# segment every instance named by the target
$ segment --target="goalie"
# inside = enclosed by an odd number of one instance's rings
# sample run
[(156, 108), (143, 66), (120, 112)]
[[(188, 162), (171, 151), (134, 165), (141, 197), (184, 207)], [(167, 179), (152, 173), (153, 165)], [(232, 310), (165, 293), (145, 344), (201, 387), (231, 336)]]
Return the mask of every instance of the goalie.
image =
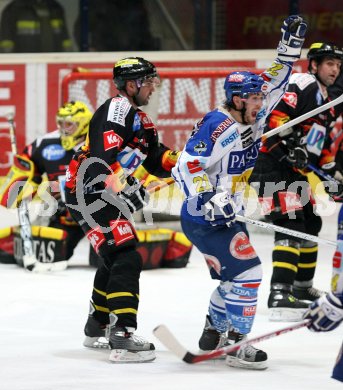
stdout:
[[(59, 108), (56, 116), (57, 130), (38, 138), (32, 143), (26, 146), (20, 155), (15, 155), (13, 164), (7, 175), (0, 191), (0, 204), (8, 208), (15, 208), (23, 199), (32, 198), (36, 194), (38, 187), (42, 182), (45, 174), (50, 186), (50, 191), (57, 204), (57, 211), (49, 219), (48, 227), (33, 227), (32, 232), (37, 260), (42, 262), (53, 263), (70, 259), (78, 242), (83, 238), (83, 233), (79, 226), (73, 221), (64, 203), (62, 192), (66, 168), (78, 147), (84, 143), (87, 134), (92, 113), (84, 103), (78, 101), (67, 103)], [(20, 237), (16, 229), (0, 229), (0, 262), (21, 264), (22, 254)]]
[[(9, 208), (15, 208), (24, 199), (33, 198), (45, 174), (50, 184), (51, 192), (57, 204), (57, 210), (49, 219), (48, 226), (32, 226), (32, 236), (36, 258), (40, 262), (50, 264), (46, 271), (60, 270), (66, 267), (68, 261), (72, 256), (77, 245), (84, 236), (82, 229), (71, 217), (64, 203), (63, 189), (66, 169), (75, 151), (84, 144), (88, 130), (92, 113), (84, 103), (76, 101), (67, 103), (58, 109), (56, 117), (57, 129), (37, 139), (25, 148), (21, 155), (15, 155), (13, 165), (9, 171), (0, 190), (0, 205)], [(191, 245), (186, 238), (183, 233), (164, 229), (154, 229), (138, 232), (139, 250), (142, 255), (143, 269), (166, 268), (181, 268), (187, 265), (191, 249)], [(23, 260), (22, 241), (17, 227), (0, 228), (0, 263), (17, 263), (22, 266)], [(90, 266), (99, 267), (103, 261), (90, 246), (89, 262)], [(145, 184), (149, 182), (149, 177), (144, 177)]]

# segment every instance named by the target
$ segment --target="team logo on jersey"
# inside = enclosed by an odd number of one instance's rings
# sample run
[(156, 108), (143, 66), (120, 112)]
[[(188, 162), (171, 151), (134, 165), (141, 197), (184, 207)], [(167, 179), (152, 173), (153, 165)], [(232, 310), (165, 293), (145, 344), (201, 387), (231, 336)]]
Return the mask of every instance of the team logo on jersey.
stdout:
[(115, 243), (117, 246), (122, 244), (127, 241), (135, 238), (134, 229), (129, 221), (125, 220), (123, 220), (117, 219), (119, 220), (114, 220), (110, 221), (110, 225), (112, 229), (112, 232), (114, 237)]
[(43, 158), (49, 161), (56, 161), (61, 159), (65, 156), (66, 152), (66, 151), (61, 145), (57, 144), (47, 145), (42, 151), (42, 154)]
[(293, 92), (285, 92), (285, 93), (282, 98), (284, 102), (288, 105), (293, 108), (296, 108), (297, 102), (297, 94)]
[(141, 122), (140, 117), (137, 112), (134, 117), (133, 125), (132, 128), (134, 132), (140, 130), (141, 126)]
[(87, 238), (90, 242), (96, 253), (98, 254), (99, 250), (99, 248), (103, 243), (105, 241), (105, 237), (101, 230), (100, 231), (100, 227), (99, 226), (95, 228), (90, 230), (86, 235)]
[(194, 151), (198, 153), (200, 155), (202, 153), (207, 151), (207, 144), (203, 141), (199, 141), (199, 143), (198, 144), (194, 146)]
[(108, 130), (110, 131), (105, 131), (103, 134), (104, 150), (107, 151), (113, 148), (120, 148), (123, 142), (123, 140), (119, 135), (114, 132), (114, 130)]
[(123, 168), (131, 170), (135, 169), (145, 160), (146, 156), (138, 149), (132, 149), (128, 147), (127, 147), (117, 155), (117, 160)]
[(249, 260), (254, 258), (258, 256), (257, 255), (251, 244), (247, 235), (243, 232), (238, 232), (233, 238), (230, 243), (230, 247), (229, 248), (231, 255), (239, 260)]
[(293, 212), (297, 210), (301, 210), (302, 208), (301, 200), (299, 194), (292, 192), (287, 191), (289, 192), (279, 192), (278, 195), (282, 214), (287, 214), (285, 213)]
[(195, 160), (187, 162), (187, 167), (190, 174), (192, 174), (196, 173), (200, 171), (202, 171), (202, 169), (200, 161), (197, 159), (195, 159)]

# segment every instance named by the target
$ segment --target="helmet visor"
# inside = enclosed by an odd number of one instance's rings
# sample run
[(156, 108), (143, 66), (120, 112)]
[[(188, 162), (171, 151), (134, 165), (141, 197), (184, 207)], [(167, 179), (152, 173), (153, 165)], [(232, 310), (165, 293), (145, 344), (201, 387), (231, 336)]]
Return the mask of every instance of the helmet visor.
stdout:
[(144, 78), (141, 82), (141, 86), (153, 87), (155, 88), (159, 87), (161, 83), (159, 77), (146, 77), (148, 78)]
[(68, 120), (61, 119), (57, 119), (56, 123), (59, 131), (62, 136), (69, 136), (75, 133), (78, 128), (79, 124), (76, 122), (75, 122)]

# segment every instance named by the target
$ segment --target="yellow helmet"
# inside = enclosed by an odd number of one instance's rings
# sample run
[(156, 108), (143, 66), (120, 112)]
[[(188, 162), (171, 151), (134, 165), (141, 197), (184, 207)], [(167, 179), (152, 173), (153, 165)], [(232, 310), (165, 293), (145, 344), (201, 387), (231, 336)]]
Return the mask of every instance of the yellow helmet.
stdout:
[(56, 121), (58, 129), (61, 135), (61, 141), (62, 147), (66, 150), (70, 150), (85, 139), (89, 129), (89, 123), (93, 114), (91, 112), (85, 104), (79, 101), (72, 101), (67, 103), (66, 103), (61, 107), (59, 109), (56, 116)]

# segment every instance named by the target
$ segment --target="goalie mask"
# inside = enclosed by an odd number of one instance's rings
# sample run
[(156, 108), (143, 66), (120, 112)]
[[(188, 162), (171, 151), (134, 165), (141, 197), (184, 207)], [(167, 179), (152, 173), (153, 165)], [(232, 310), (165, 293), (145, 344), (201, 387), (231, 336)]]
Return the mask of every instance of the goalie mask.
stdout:
[(85, 139), (89, 129), (89, 123), (92, 117), (92, 113), (84, 103), (77, 101), (73, 102), (73, 101), (65, 104), (61, 107), (59, 109), (56, 116), (56, 120), (57, 126), (61, 136), (61, 143), (62, 147), (66, 150), (70, 150), (80, 143)]

